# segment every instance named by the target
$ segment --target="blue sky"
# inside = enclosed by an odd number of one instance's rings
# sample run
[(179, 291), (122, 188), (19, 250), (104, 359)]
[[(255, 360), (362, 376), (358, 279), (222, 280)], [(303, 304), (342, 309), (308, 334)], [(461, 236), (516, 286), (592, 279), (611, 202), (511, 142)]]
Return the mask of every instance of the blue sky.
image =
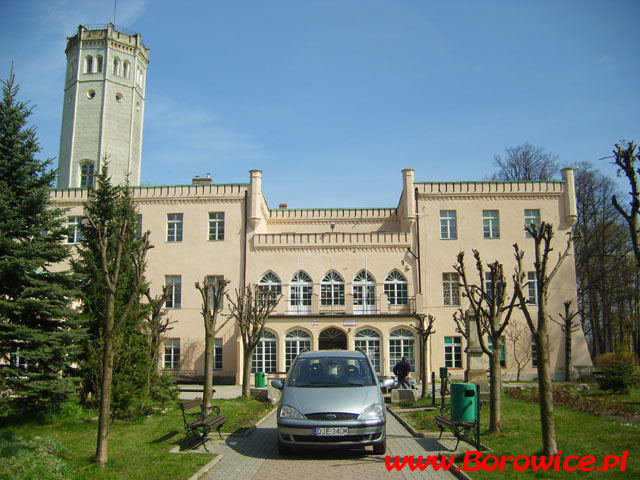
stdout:
[[(263, 190), (271, 208), (286, 202), (290, 208), (395, 207), (401, 191), (401, 169), (415, 168), (417, 181), (481, 180), (494, 171), (493, 156), (527, 141), (556, 155), (562, 167), (589, 160), (613, 177), (616, 170), (600, 158), (608, 155), (620, 139), (640, 141), (640, 2), (633, 0), (478, 1), (376, 0), (218, 1), (118, 0), (115, 24), (141, 33), (143, 41), (151, 49), (147, 85), (141, 184), (187, 184), (193, 176), (211, 173), (215, 183), (248, 183), (250, 168), (263, 170)], [(37, 126), (43, 157), (57, 157), (62, 107), (66, 40), (80, 25), (113, 23), (113, 2), (102, 0), (0, 0), (0, 78), (7, 79), (12, 59), (22, 96), (37, 106), (30, 122)]]

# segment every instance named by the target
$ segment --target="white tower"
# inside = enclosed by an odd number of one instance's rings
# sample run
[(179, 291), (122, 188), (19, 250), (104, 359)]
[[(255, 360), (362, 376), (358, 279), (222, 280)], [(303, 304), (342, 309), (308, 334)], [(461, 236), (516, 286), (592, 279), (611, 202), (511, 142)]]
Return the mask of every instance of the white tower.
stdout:
[(146, 71), (149, 59), (149, 49), (143, 45), (140, 34), (127, 33), (115, 29), (113, 24), (97, 26), (79, 26), (77, 34), (67, 39), (67, 65), (58, 167), (58, 188), (83, 188), (93, 184), (94, 178), (106, 158), (113, 184), (125, 184), (128, 176), (130, 185), (140, 185), (140, 178)]

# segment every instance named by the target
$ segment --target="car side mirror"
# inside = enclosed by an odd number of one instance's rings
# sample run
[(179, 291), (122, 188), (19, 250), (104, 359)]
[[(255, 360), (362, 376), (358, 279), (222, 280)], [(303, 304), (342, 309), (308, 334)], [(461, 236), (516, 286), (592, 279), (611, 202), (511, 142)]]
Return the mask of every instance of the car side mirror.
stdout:
[(283, 388), (283, 384), (282, 380), (278, 379), (273, 379), (275, 380), (271, 380), (271, 386), (279, 390), (282, 390)]
[(380, 387), (384, 389), (385, 388), (390, 388), (394, 386), (395, 382), (395, 380), (391, 378), (386, 378), (388, 379), (384, 379), (380, 384)]

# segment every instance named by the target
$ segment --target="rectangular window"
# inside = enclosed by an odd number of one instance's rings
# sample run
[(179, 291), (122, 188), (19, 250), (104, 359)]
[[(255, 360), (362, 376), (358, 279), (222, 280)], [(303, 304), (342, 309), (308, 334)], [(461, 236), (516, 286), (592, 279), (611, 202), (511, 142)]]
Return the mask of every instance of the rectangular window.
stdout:
[(209, 213), (209, 240), (224, 240), (224, 212), (218, 212), (216, 213)]
[[(216, 286), (217, 285), (224, 280), (224, 276), (207, 276), (207, 282), (212, 285)], [(209, 293), (209, 304), (210, 308), (213, 308), (213, 300), (214, 290), (210, 288)], [(221, 299), (221, 302), (220, 309), (224, 308), (224, 294)]]
[(164, 344), (164, 368), (172, 370), (178, 370), (180, 366), (180, 338), (173, 338), (171, 339), (167, 339)]
[(181, 309), (181, 276), (165, 276), (165, 284), (169, 287), (170, 291), (169, 297), (166, 302), (166, 308), (175, 309)]
[(176, 213), (174, 214), (168, 214), (167, 221), (167, 242), (181, 242), (183, 235), (183, 213)]
[[(535, 225), (539, 226), (541, 222), (540, 219), (540, 210), (536, 209), (525, 209), (524, 214), (524, 225), (525, 227), (529, 225), (535, 224)], [(531, 234), (525, 230), (527, 238), (532, 238)]]
[(222, 370), (223, 366), (223, 342), (222, 338), (215, 338), (214, 351), (214, 370)]
[(440, 217), (441, 239), (457, 239), (457, 229), (456, 210), (440, 210)]
[(483, 210), (483, 238), (499, 238), (499, 210)]
[(529, 303), (533, 305), (538, 305), (538, 298), (539, 300), (538, 292), (537, 281), (535, 272), (528, 272), (528, 281), (529, 299)]
[(537, 348), (535, 338), (533, 335), (531, 338), (531, 360), (532, 366), (537, 366)]
[(143, 225), (142, 220), (142, 214), (138, 214), (137, 217), (137, 236), (138, 238), (142, 238), (142, 234), (143, 230), (142, 229)]
[(447, 306), (460, 306), (460, 290), (459, 277), (458, 273), (442, 273), (443, 281), (443, 304)]
[(79, 244), (82, 239), (82, 230), (81, 232), (82, 216), (73, 216), (68, 218), (68, 227), (67, 244)]
[[(505, 352), (504, 337), (500, 337), (500, 366), (502, 367), (506, 367), (505, 354)], [(493, 351), (493, 347), (492, 342), (490, 337), (487, 337), (488, 345), (489, 350)], [(491, 362), (491, 357), (490, 360)]]
[(456, 336), (454, 337), (444, 337), (445, 347), (445, 366), (449, 368), (462, 368), (462, 353), (461, 336)]

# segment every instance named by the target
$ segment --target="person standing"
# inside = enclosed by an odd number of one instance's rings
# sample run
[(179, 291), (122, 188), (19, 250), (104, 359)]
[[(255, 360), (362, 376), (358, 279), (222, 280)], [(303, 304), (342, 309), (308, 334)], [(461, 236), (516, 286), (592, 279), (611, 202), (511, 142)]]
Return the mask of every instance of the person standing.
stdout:
[(397, 376), (398, 380), (398, 388), (404, 388), (408, 389), (411, 388), (406, 378), (411, 371), (410, 365), (405, 357), (403, 356), (400, 361), (397, 362), (393, 369), (393, 373)]

